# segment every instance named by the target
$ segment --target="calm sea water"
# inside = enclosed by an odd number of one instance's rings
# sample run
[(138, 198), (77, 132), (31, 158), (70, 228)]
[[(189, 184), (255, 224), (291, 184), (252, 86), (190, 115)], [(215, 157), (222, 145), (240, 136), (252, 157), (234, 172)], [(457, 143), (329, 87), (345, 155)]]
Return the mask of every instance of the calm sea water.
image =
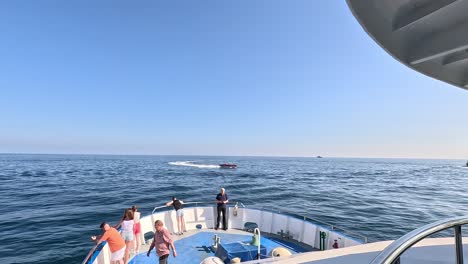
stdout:
[[(175, 195), (187, 202), (194, 201), (213, 201), (220, 187), (225, 187), (231, 199), (241, 201), (248, 206), (282, 208), (361, 233), (373, 241), (394, 239), (413, 229), (425, 224), (448, 217), (464, 215), (468, 204), (468, 169), (462, 167), (464, 160), (444, 160), (305, 158), (223, 157), (143, 156), (46, 155), (5, 155), (0, 155), (0, 201), (4, 210), (0, 217), (0, 263), (80, 263), (93, 245), (88, 236), (100, 232), (98, 227), (101, 221), (117, 222), (124, 209), (135, 204), (140, 206), (143, 215), (149, 214), (155, 206), (162, 205)], [(191, 161), (203, 165), (213, 165), (226, 162), (236, 163), (240, 167), (235, 170), (223, 170), (206, 166), (182, 166), (184, 161)]]

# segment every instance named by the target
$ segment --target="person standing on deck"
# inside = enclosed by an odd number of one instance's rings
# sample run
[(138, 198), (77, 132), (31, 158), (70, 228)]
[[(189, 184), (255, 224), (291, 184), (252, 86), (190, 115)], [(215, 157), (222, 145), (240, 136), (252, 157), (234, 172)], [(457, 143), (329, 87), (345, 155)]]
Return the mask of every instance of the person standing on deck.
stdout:
[(166, 204), (167, 206), (171, 206), (172, 205), (176, 211), (176, 214), (178, 231), (177, 235), (182, 235), (186, 230), (184, 218), (184, 212), (182, 207), (183, 207), (184, 202), (182, 200), (178, 200), (175, 196), (171, 198), (173, 199), (167, 203)]
[(111, 264), (122, 264), (124, 263), (123, 259), (125, 254), (126, 248), (126, 244), (124, 240), (116, 229), (112, 227), (107, 223), (103, 221), (100, 226), (104, 233), (102, 236), (91, 236), (91, 240), (95, 241), (99, 238), (97, 244), (104, 242), (102, 241), (107, 241), (111, 252)]
[(220, 192), (216, 197), (217, 209), (217, 219), (216, 230), (219, 228), (220, 224), (221, 216), (220, 216), (222, 213), (223, 225), (223, 230), (227, 230), (226, 213), (226, 204), (229, 202), (228, 197), (226, 193), (224, 188), (222, 188), (221, 187)]
[(135, 255), (137, 255), (139, 253), (141, 244), (141, 231), (140, 218), (141, 214), (138, 210), (138, 208), (135, 204), (134, 206), (132, 206), (134, 225), (133, 231), (134, 231), (135, 240), (134, 240), (136, 245), (135, 246)]
[(124, 213), (124, 214), (120, 222), (113, 228), (117, 229), (121, 226), (121, 235), (124, 240), (126, 244), (126, 248), (124, 258), (124, 263), (126, 264), (129, 262), (130, 258), (130, 249), (133, 249), (134, 243), (134, 233), (133, 229), (134, 227), (133, 212), (131, 208), (127, 208)]
[(170, 253), (170, 248), (172, 248), (174, 258), (177, 256), (176, 250), (169, 231), (163, 227), (163, 222), (160, 220), (156, 220), (154, 224), (156, 230), (153, 241), (147, 253), (148, 258), (152, 250), (152, 249), (156, 247), (156, 253), (159, 258), (159, 264), (166, 264)]

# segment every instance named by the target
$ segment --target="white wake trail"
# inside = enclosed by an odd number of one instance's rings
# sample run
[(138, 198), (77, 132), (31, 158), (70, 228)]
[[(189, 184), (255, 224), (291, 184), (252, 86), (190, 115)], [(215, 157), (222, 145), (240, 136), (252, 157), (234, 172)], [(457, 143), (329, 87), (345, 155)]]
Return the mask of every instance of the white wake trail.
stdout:
[(173, 162), (168, 162), (168, 164), (178, 166), (185, 166), (201, 168), (217, 168), (221, 167), (219, 165), (201, 164), (197, 164), (192, 161), (177, 161)]

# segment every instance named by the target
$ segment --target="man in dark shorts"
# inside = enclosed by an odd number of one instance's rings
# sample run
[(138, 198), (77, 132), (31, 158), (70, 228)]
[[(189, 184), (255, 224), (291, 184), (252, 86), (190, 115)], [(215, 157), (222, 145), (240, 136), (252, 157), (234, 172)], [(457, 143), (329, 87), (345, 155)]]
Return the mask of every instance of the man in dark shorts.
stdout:
[(217, 219), (216, 230), (219, 228), (220, 224), (220, 220), (221, 216), (220, 216), (222, 213), (223, 223), (223, 230), (227, 230), (226, 213), (226, 204), (229, 202), (227, 194), (225, 193), (225, 189), (223, 188), (221, 188), (220, 193), (216, 196), (217, 210)]
[(176, 250), (169, 231), (163, 227), (163, 222), (160, 220), (155, 220), (155, 226), (156, 232), (155, 232), (153, 241), (147, 253), (148, 258), (149, 257), (151, 250), (156, 247), (156, 253), (159, 258), (159, 264), (168, 264), (168, 259), (170, 252), (170, 248), (172, 248), (174, 258), (177, 256)]

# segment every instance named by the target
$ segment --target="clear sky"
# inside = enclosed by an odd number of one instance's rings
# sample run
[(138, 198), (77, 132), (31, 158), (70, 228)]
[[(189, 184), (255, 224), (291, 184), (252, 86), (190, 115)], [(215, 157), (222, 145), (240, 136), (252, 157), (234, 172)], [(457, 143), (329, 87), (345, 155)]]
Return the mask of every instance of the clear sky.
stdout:
[(468, 122), (464, 119), (468, 111), (468, 92), (422, 75), (399, 63), (374, 43), (358, 24), (344, 1), (277, 0), (200, 1), (25, 1), (0, 1), (0, 153), (162, 154), (296, 156), (446, 158), (468, 159)]

